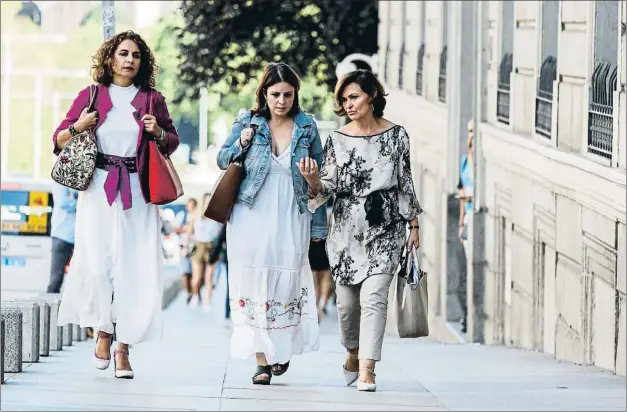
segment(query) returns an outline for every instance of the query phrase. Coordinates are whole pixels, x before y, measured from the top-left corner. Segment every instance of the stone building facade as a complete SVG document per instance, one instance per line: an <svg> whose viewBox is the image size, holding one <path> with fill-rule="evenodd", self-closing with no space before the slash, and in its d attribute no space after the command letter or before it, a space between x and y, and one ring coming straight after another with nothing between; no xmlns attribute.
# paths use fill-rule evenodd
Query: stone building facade
<svg viewBox="0 0 627 412"><path fill-rule="evenodd" d="M627 157L626 48L625 27L627 7L623 1L380 1L378 73L389 93L386 117L405 126L411 136L416 189L423 205L421 260L429 278L432 329L439 338L457 339L451 324L460 317L457 289L460 275L467 272L467 301L470 312L467 340L489 344L501 344L549 353L560 359L599 366L625 376L626 317L626 171ZM475 181L474 214L470 232L472 262L460 265L460 245L457 239L458 201L455 197L461 156L466 150L466 123L475 118Z"/></svg>

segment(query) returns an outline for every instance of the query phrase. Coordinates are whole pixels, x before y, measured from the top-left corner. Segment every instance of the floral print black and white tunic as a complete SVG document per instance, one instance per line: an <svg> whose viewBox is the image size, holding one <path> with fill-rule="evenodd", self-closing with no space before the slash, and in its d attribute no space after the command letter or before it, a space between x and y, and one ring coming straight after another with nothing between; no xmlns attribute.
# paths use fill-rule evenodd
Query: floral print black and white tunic
<svg viewBox="0 0 627 412"><path fill-rule="evenodd" d="M327 242L327 250L333 277L339 285L356 285L375 273L393 275L398 266L402 247L406 239L407 222L423 212L415 194L410 164L410 151L408 134L402 126L396 125L381 133L364 137L350 136L335 130L326 140L320 174L324 190L309 201L310 210L314 210L335 194L335 199ZM371 225L366 218L366 199L375 192L381 195L383 221L379 224Z"/></svg>

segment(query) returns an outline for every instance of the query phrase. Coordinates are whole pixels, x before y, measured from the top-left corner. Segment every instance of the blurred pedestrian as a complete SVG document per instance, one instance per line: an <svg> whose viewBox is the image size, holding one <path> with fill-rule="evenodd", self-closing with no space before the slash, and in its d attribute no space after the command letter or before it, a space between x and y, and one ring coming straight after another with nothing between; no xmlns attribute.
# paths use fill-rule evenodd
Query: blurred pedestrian
<svg viewBox="0 0 627 412"><path fill-rule="evenodd" d="M197 205L197 201L194 197L187 200L186 208L186 212L182 221L179 227L175 228L175 232L179 235L181 250L181 270L183 282L183 287L187 294L186 303L189 304L193 296L192 283L192 275L191 252L193 245L193 240L188 235L191 231L191 223L196 213Z"/></svg>
<svg viewBox="0 0 627 412"><path fill-rule="evenodd" d="M228 269L227 262L228 260L226 238L226 232L227 226L223 225L219 235L214 241L209 261L210 265L217 265L224 270L224 275L226 283L226 291L225 314L225 320L230 319L230 309L228 279Z"/></svg>
<svg viewBox="0 0 627 412"><path fill-rule="evenodd" d="M304 159L299 164L299 169L309 184L312 210L324 205L330 195L334 194L333 218L327 241L327 251L336 287L342 344L348 352L344 368L345 380L349 385L358 380L357 389L361 391L375 391L375 362L380 361L387 316L388 292L393 275L399 264L409 224L408 248L419 247L419 234L418 217L422 210L414 192L410 161L409 137L405 129L382 117L386 102L384 88L372 72L364 70L358 70L347 74L339 80L335 90L336 115L347 116L352 121L331 134L325 142L323 167L318 172L318 162L313 159Z"/></svg>
<svg viewBox="0 0 627 412"><path fill-rule="evenodd" d="M315 121L301 110L299 103L300 78L290 67L283 63L272 63L265 68L255 93L255 106L252 112L247 112L237 117L229 137L218 154L218 165L223 170L244 150L248 151L245 161L246 176L241 185L227 228L229 285L234 332L231 341L231 352L234 357L245 358L255 354L258 367L253 377L253 384L270 384L272 375L279 376L287 371L291 356L318 349L319 335L313 279L307 257L310 238L317 242L326 236L326 216L323 211L313 214L308 212L306 185L296 166L297 162L308 156L321 160L322 146Z"/></svg>
<svg viewBox="0 0 627 412"><path fill-rule="evenodd" d="M468 153L462 157L460 164L460 180L458 186L459 191L460 209L458 231L458 236L463 246L466 258L466 262L471 262L471 256L469 256L469 249L467 233L468 229L468 224L472 216L473 206L472 202L473 196L473 152L474 130L474 123L472 120L467 123L467 131L468 135L467 140ZM467 271L465 267L460 272L460 279L457 292L463 315L461 322L461 329L462 333L466 333L467 329Z"/></svg>
<svg viewBox="0 0 627 412"><path fill-rule="evenodd" d="M223 225L213 220L204 217L204 207L199 207L192 216L190 223L190 229L188 233L188 243L193 240L193 246L191 252L192 274L192 298L190 304L193 307L198 307L202 301L200 294L200 290L204 281L206 288L206 299L203 306L204 312L209 312L211 307L211 298L213 290L213 283L212 279L216 264L210 264L209 259L213 245L212 243L218 236ZM207 193L202 196L201 204L206 205L210 195L211 194Z"/></svg>
<svg viewBox="0 0 627 412"><path fill-rule="evenodd" d="M53 136L54 151L57 155L73 136L91 128L95 130L98 145L97 166L90 185L78 198L76 224L76 245L59 312L59 326L71 323L99 329L92 363L99 369L108 369L111 357L110 351L114 328L118 343L114 354L115 376L119 378L133 378L134 374L129 361L129 345L162 338L161 314L163 263L158 205L150 204L148 182L148 141L154 139L163 152L172 154L180 141L170 118L164 96L154 89L157 67L152 52L139 34L129 31L117 34L102 44L93 59L92 74L98 90L94 113L87 113L90 93L89 87L81 91ZM154 115L147 114L149 99L153 100Z"/></svg>
<svg viewBox="0 0 627 412"><path fill-rule="evenodd" d="M334 288L330 270L329 262L326 250L326 240L316 242L312 241L311 240L309 248L309 260L312 271L313 272L319 321L327 313L326 309L331 294Z"/></svg>
<svg viewBox="0 0 627 412"><path fill-rule="evenodd" d="M60 293L65 276L66 268L69 263L74 250L75 234L76 210L78 196L78 192L54 182L52 187L53 203L53 208L51 220L51 238L52 244L50 278L46 293Z"/></svg>

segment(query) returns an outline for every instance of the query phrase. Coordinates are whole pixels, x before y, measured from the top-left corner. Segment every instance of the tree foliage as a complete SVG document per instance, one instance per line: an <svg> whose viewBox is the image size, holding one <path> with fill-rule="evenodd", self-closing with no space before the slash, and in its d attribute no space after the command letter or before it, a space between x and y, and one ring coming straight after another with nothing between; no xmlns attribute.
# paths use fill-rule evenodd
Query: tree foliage
<svg viewBox="0 0 627 412"><path fill-rule="evenodd" d="M181 5L184 23L177 31L177 43L184 60L179 64L181 92L176 99L197 98L200 88L222 83L231 92L235 92L255 78L268 62L281 61L290 65L303 77L310 75L318 85L326 86L326 90L332 89L336 81L335 66L348 54L357 52L371 54L376 53L378 12L376 0L218 0L202 1L184 0Z"/></svg>

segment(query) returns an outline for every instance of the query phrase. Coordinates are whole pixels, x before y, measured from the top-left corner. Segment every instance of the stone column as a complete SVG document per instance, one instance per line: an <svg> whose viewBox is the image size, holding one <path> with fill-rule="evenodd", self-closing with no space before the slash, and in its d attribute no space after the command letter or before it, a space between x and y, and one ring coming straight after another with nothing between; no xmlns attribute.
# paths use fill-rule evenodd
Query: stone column
<svg viewBox="0 0 627 412"><path fill-rule="evenodd" d="M73 326L75 325L70 324L63 326L63 334L62 332L63 340L63 346L72 346L73 336Z"/></svg>
<svg viewBox="0 0 627 412"><path fill-rule="evenodd" d="M2 309L1 314L5 327L3 337L4 343L3 366L3 371L10 373L17 373L22 371L22 313L17 309Z"/></svg>
<svg viewBox="0 0 627 412"><path fill-rule="evenodd" d="M4 384L4 356L5 336L5 324L4 319L0 319L0 382Z"/></svg>
<svg viewBox="0 0 627 412"><path fill-rule="evenodd" d="M22 313L22 362L33 363L39 361L40 327L40 311L39 306L36 302L28 301L8 301L2 303L2 310L9 309L16 309Z"/></svg>
<svg viewBox="0 0 627 412"><path fill-rule="evenodd" d="M51 340L50 342L51 330L50 331L51 323L50 325L51 318L51 306L47 303L42 301L39 303L40 307L40 356L49 356L50 346Z"/></svg>
<svg viewBox="0 0 627 412"><path fill-rule="evenodd" d="M43 294L39 297L48 304L50 305L50 335L49 339L51 351L58 351L62 350L63 346L63 327L58 326L58 315L59 307L61 300L61 294Z"/></svg>

